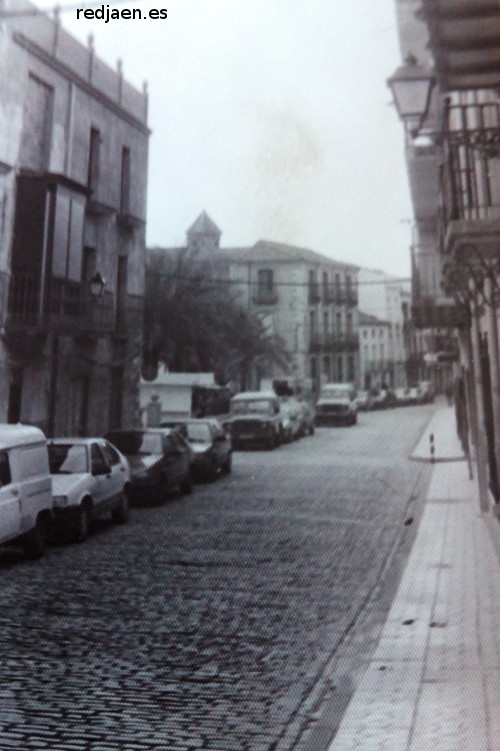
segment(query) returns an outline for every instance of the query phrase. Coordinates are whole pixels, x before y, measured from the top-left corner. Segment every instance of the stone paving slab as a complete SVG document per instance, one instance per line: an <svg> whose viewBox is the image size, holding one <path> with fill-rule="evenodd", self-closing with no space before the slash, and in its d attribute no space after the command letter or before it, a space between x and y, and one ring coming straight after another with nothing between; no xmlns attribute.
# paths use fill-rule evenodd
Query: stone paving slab
<svg viewBox="0 0 500 751"><path fill-rule="evenodd" d="M401 751L494 751L500 748L500 720L497 709L500 703L500 566L485 519L480 512L475 481L469 480L467 463L435 465L426 504L415 543L376 650L346 712L329 751L384 751L389 748ZM446 428L445 410L439 410L440 422L432 421L444 432ZM448 409L448 427L455 427Z"/></svg>

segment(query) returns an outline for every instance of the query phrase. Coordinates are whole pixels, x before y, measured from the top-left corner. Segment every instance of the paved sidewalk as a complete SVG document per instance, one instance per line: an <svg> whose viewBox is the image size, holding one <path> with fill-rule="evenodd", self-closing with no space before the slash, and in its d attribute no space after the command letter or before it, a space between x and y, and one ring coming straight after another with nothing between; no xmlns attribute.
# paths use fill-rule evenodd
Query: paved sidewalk
<svg viewBox="0 0 500 751"><path fill-rule="evenodd" d="M476 481L469 480L467 461L451 463L436 463L417 537L377 648L353 696L329 751L486 751L497 751L500 746L500 566L488 525L499 525L492 515L480 515ZM450 407L440 407L430 422L437 446L454 458L459 458L450 449L455 428L454 412Z"/></svg>
<svg viewBox="0 0 500 751"><path fill-rule="evenodd" d="M453 407L440 407L435 412L429 424L423 433L414 450L410 458L414 460L425 461L432 461L433 455L430 448L434 446L434 461L439 462L465 460L465 456L455 428L455 420Z"/></svg>

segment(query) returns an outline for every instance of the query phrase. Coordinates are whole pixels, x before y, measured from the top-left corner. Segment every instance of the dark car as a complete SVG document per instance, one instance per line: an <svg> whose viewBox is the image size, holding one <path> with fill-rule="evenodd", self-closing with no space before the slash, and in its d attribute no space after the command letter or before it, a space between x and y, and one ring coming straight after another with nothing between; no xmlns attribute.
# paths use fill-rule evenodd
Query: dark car
<svg viewBox="0 0 500 751"><path fill-rule="evenodd" d="M112 431L105 436L128 459L131 475L131 491L134 496L147 497L156 502L162 500L168 491L179 488L182 493L189 493L192 489L191 457L189 449L177 431L164 428L144 428L146 429Z"/></svg>
<svg viewBox="0 0 500 751"><path fill-rule="evenodd" d="M176 426L185 433L193 454L192 459L192 466L193 472L196 477L214 481L219 473L230 474L232 466L232 447L230 438L216 418L193 418L184 420ZM174 425L171 421L168 425Z"/></svg>
<svg viewBox="0 0 500 751"><path fill-rule="evenodd" d="M231 399L230 414L223 424L230 433L233 447L257 444L263 445L269 449L273 449L282 443L284 436L284 416L279 399L274 392L242 392Z"/></svg>

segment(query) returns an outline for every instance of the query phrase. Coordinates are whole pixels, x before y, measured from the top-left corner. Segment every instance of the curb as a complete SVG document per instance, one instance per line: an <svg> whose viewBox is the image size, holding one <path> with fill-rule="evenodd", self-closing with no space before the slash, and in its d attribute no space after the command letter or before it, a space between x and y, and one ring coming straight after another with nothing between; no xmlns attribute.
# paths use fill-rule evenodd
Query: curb
<svg viewBox="0 0 500 751"><path fill-rule="evenodd" d="M438 463L455 462L466 461L466 456L444 457L433 457L435 458L412 455L407 458L411 461L415 461L425 463L429 463L433 464Z"/></svg>

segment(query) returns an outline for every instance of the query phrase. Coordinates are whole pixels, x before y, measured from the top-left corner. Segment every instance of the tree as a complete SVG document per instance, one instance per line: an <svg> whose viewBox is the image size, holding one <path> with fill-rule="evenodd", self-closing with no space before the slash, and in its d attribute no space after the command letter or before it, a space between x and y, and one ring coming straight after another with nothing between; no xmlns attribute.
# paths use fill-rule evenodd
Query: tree
<svg viewBox="0 0 500 751"><path fill-rule="evenodd" d="M164 362L171 371L198 372L214 372L217 382L221 384L236 380L243 389L247 386L252 373L275 363L286 369L290 359L282 339L268 333L261 319L251 311L243 307L234 285L218 276L222 272L207 262L201 261L186 249L181 249L173 255L165 251L150 251L146 274L145 323L145 349L144 354L145 374L153 375L159 362Z"/></svg>

